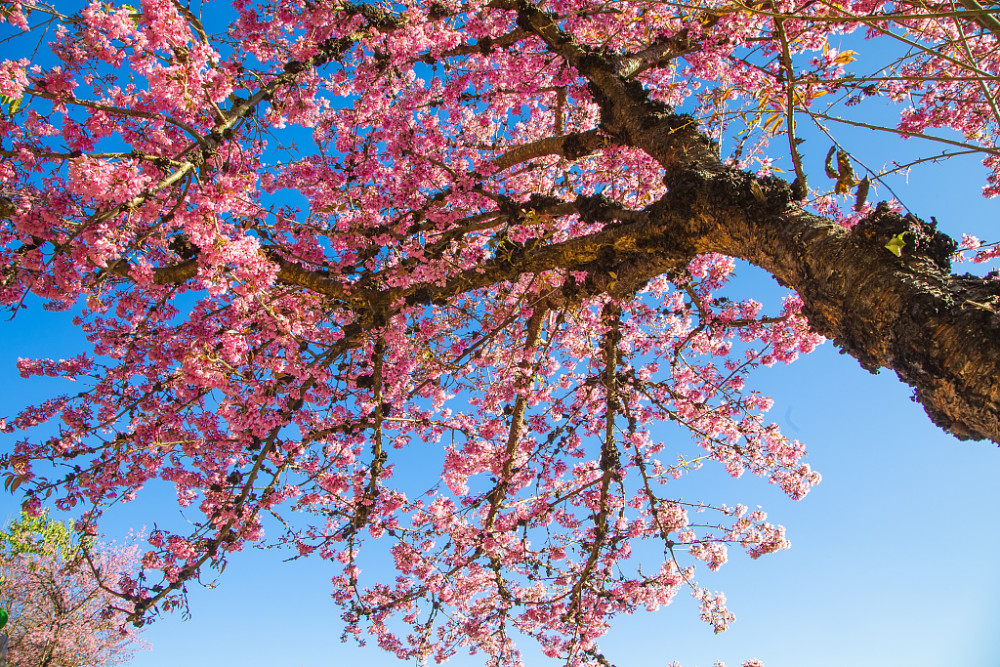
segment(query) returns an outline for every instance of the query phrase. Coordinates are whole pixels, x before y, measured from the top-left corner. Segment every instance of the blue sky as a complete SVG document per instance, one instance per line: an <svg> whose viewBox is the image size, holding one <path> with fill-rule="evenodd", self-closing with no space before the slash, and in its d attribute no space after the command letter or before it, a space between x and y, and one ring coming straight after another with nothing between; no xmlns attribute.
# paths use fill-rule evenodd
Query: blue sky
<svg viewBox="0 0 1000 667"><path fill-rule="evenodd" d="M726 592L738 620L720 636L698 620L696 604L684 595L660 612L619 619L603 645L605 654L619 667L663 667L672 659L686 666L708 667L721 658L733 666L752 656L771 667L878 665L995 667L1000 661L1000 641L994 627L1000 611L1000 575L994 559L1000 545L996 529L996 508L1000 502L1000 450L988 443L960 443L931 426L919 407L908 400L908 391L889 375L871 376L828 346L786 368L774 368L762 384L777 399L773 415L789 433L810 443L810 463L824 474L824 481L804 500L795 504L758 478L730 479L721 471L704 470L690 479L703 486L695 492L763 506L788 529L792 549L753 562L738 554L714 576L702 576L702 583ZM193 590L191 621L174 616L155 622L145 634L155 648L132 661L135 667L164 667L186 661L193 665L239 664L246 667L366 664L379 667L405 664L378 650L340 643L341 623L327 596L325 565L317 562L282 563L279 552L257 552L234 558L216 590ZM452 665L483 665L483 658L458 657ZM532 665L558 664L527 652Z"/></svg>
<svg viewBox="0 0 1000 667"><path fill-rule="evenodd" d="M686 667L711 665L718 659L733 665L754 656L770 667L878 665L995 667L1000 661L1000 643L994 625L1000 613L1000 574L994 560L1000 549L996 513L1000 500L1000 449L990 443L960 442L936 429L891 372L872 376L829 344L789 366L776 366L758 375L758 387L777 401L770 415L788 434L809 444L809 462L825 476L822 483L797 504L763 481L749 476L736 481L709 467L690 478L692 497L765 506L773 520L786 526L793 548L752 562L734 549L732 560L714 575L702 574L701 583L726 593L737 620L727 632L717 636L699 619L695 602L682 594L665 610L619 619L604 643L605 654L620 667L660 667L675 659ZM154 646L130 663L136 667L165 667L182 661L194 665L240 664L246 667L332 665L365 661L374 667L404 664L379 650L341 643L339 613L328 598L329 570L323 563L304 560L283 564L284 553L268 551L237 554L214 589L192 588L190 621L171 615L152 624L144 635ZM68 357L80 350L80 342L63 315L42 312L34 305L13 320L0 323L0 405L5 415L53 387L53 380L20 381L12 365L18 356ZM978 196L982 172L973 161L911 176L912 208L935 214L945 229L996 228L999 206ZM106 528L109 539L123 536L128 527L178 519L167 497L144 499L123 509ZM739 266L734 292L781 294L771 278L747 266ZM17 511L12 497L0 498L0 520ZM482 657L458 657L453 665L483 665ZM556 664L526 651L532 665Z"/></svg>
<svg viewBox="0 0 1000 667"><path fill-rule="evenodd" d="M713 636L710 626L699 621L696 603L682 594L665 610L619 619L603 644L604 654L619 667L663 667L673 659L688 667L707 667L722 659L732 667L754 656L770 667L874 666L878 665L994 667L1000 663L1000 636L995 630L1000 611L1000 572L995 563L1000 549L997 510L1000 505L1000 449L990 443L960 442L936 429L891 372L872 376L828 344L788 367L778 366L758 373L756 387L776 400L770 415L788 434L809 444L810 463L825 480L804 500L795 504L763 480L747 477L733 481L720 469L707 468L680 484L690 484L692 497L764 506L773 521L786 525L792 549L753 562L734 549L730 562L714 575L701 574L701 584L725 592L738 621L725 633ZM191 619L171 615L152 624L144 635L154 650L140 653L131 664L135 667L237 664L243 667L298 667L363 663L375 667L403 665L379 650L341 643L339 612L329 599L329 569L323 562L304 560L283 564L281 551L237 553L214 589L191 587ZM990 240L1000 238L1000 201L981 198L984 171L975 158L924 168L897 182L904 203L924 218L935 216L944 230L956 236L965 231ZM0 321L0 416L11 416L22 406L52 391L72 391L49 380L20 381L13 364L19 356L69 357L86 348L66 315L43 312L35 303L13 321ZM108 539L122 538L129 528L180 519L167 495L148 497L109 516ZM914 140L902 145L864 131L851 131L851 149L877 165L919 148ZM733 293L774 302L782 292L770 277L741 264ZM0 495L0 522L17 514L15 498ZM525 646L527 661L532 667L554 664ZM483 665L484 657L458 657L450 663L462 667ZM826 146L813 148L806 142L812 160L822 159ZM9 451L11 438L0 439L0 451Z"/></svg>

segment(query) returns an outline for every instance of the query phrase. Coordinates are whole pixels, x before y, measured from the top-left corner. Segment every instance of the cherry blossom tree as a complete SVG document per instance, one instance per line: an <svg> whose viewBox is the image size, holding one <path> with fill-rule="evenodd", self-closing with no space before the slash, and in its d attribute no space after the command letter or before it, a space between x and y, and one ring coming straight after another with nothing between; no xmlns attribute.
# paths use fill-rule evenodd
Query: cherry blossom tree
<svg viewBox="0 0 1000 667"><path fill-rule="evenodd" d="M999 439L1000 283L950 270L955 259L990 260L998 251L970 236L957 243L893 199L891 174L965 153L981 156L985 169L984 196L1000 194L998 12L976 1L753 1L439 0L372 4L330 0L214 3L148 0L132 5L94 1L75 12L29 1L0 3L8 34L24 56L0 63L3 302L17 318L28 301L68 313L93 350L69 360L22 359L21 374L76 380L78 391L27 408L3 422L18 442L0 465L30 514L49 504L80 513L80 528L94 531L103 510L166 481L194 527L151 532L140 581L106 582L135 620L182 603L185 583L266 538L335 565L334 598L343 608L346 631L406 658L443 660L461 649L484 652L497 665L520 664L515 638L530 638L569 664L603 663L598 642L614 616L662 606L687 590L719 632L732 620L723 596L697 583L696 565L715 571L735 546L756 558L788 546L783 530L758 509L678 499L670 483L706 464L763 477L798 500L819 480L799 444L764 417L772 402L752 389L754 370L806 354L826 337L869 370L893 369L938 426L963 439ZM925 142L921 157L871 166L838 133L846 126ZM722 294L738 259L762 268L791 290L779 308ZM390 554L397 572L381 578L361 570L370 551ZM682 456L670 442L681 432L700 447L698 456ZM417 456L426 475L400 469Z"/></svg>
<svg viewBox="0 0 1000 667"><path fill-rule="evenodd" d="M112 581L119 586L129 579L138 563L138 547L103 546L98 550L93 540L74 540L72 526L50 520L46 516L32 517L23 515L0 533L0 605L10 613L10 621L6 628L9 637L8 664L12 667L70 667L120 664L130 658L136 646L138 631L126 622L126 610L120 607L121 599L103 587L102 580Z"/></svg>

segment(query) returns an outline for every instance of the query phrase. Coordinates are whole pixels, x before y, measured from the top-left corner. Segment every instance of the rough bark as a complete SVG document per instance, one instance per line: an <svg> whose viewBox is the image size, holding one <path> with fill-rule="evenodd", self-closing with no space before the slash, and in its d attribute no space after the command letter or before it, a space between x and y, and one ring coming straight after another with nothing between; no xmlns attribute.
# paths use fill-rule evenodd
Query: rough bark
<svg viewBox="0 0 1000 667"><path fill-rule="evenodd" d="M950 274L949 258L956 246L953 241L916 217L903 217L881 207L851 230L803 210L794 200L790 186L777 178L760 178L724 165L693 119L653 100L634 78L648 54L629 57L600 53L575 43L551 17L524 0L495 0L494 5L517 13L519 27L504 44L535 34L586 79L602 113L600 128L575 135L555 136L505 152L494 160L493 168L499 172L543 155L559 155L569 160L613 144L637 147L656 159L665 171L666 195L642 211L626 211L599 197L579 197L575 202L531 201L518 206L560 215L570 214L605 223L602 231L563 242L524 247L439 283L384 289L377 274L354 283L350 289L324 272L282 257L273 248L268 257L279 265L278 280L321 294L356 312L361 324L383 316L392 303L429 304L503 281L556 268L588 271L587 281L557 298L574 299L615 289L627 293L654 276L679 269L697 253L716 252L743 259L765 270L801 295L811 326L872 372L889 367L911 386L933 422L961 439L1000 439L1000 281ZM211 152L225 139L225 132L277 87L291 81L301 72L339 58L357 36L325 43L319 54L305 62L290 61L284 72L248 100L242 100L220 120L215 130L190 148ZM176 283L194 278L198 262L188 260L155 270L155 283ZM390 32L406 23L358 5L373 29ZM691 45L673 43L655 51L656 60L681 53ZM902 233L905 245L899 257L885 247L886 242ZM158 185L165 188L196 166L189 162ZM123 259L107 271L127 279L131 268ZM0 215L9 215L7 202L0 202ZM143 198L118 208L141 205Z"/></svg>
<svg viewBox="0 0 1000 667"><path fill-rule="evenodd" d="M615 59L588 51L573 42L549 17L524 1L515 5L521 27L536 34L584 75L602 109L602 128L617 140L646 151L664 166L669 193L650 208L652 231L642 245L649 254L717 252L743 259L772 273L781 284L794 288L802 296L810 325L871 371L890 367L911 387L934 423L960 438L1000 440L1000 335L1000 282L968 276L951 276L949 259L956 243L914 216L904 218L881 207L850 231L805 211L792 201L790 187L778 179L758 178L723 165L693 120L651 100L639 84L618 74ZM899 258L884 246L893 236L903 233L907 243Z"/></svg>

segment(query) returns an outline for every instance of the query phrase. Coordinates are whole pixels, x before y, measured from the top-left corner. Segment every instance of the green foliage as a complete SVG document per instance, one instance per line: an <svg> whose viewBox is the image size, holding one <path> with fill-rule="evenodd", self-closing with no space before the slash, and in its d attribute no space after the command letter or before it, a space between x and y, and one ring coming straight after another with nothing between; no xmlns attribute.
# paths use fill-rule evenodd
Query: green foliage
<svg viewBox="0 0 1000 667"><path fill-rule="evenodd" d="M0 532L0 560L11 560L25 556L52 556L63 562L76 557L81 552L81 544L73 540L73 521L62 522L49 519L45 514L35 518L22 512L19 517ZM7 586L13 585L0 575L0 595ZM7 610L0 609L3 617L0 627L6 624Z"/></svg>
<svg viewBox="0 0 1000 667"><path fill-rule="evenodd" d="M35 518L23 512L0 531L0 606L10 615L8 627L11 667L78 667L122 664L135 648L136 631L126 627L126 611L118 607L120 600L104 589L104 581L114 582L129 574L136 563L135 550L106 545L99 548L95 539L75 529L73 521L56 521L43 514Z"/></svg>
<svg viewBox="0 0 1000 667"><path fill-rule="evenodd" d="M892 237L888 243L886 243L884 247L898 257L901 257L903 248L905 247L905 241L903 237L907 232L904 231Z"/></svg>
<svg viewBox="0 0 1000 667"><path fill-rule="evenodd" d="M22 512L18 518L0 532L0 558L11 558L21 555L53 555L64 561L71 559L80 553L81 544L73 540L73 520L65 522L51 520L44 514L38 517L32 517Z"/></svg>
<svg viewBox="0 0 1000 667"><path fill-rule="evenodd" d="M4 106L8 107L5 112L7 116L13 116L21 106L22 98L14 99L6 95L0 95L0 110Z"/></svg>
<svg viewBox="0 0 1000 667"><path fill-rule="evenodd" d="M142 15L140 11L134 6L129 4L123 4L121 8L129 11L129 17L137 27L140 24Z"/></svg>

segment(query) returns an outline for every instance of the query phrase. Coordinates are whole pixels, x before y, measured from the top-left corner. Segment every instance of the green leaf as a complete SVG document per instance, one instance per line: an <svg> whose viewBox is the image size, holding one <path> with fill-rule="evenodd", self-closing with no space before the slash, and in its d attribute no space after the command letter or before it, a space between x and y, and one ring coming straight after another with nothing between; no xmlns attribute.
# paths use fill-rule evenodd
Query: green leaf
<svg viewBox="0 0 1000 667"><path fill-rule="evenodd" d="M18 554L53 555L64 561L70 559L78 552L80 545L73 540L73 521L64 522L51 520L46 516L30 517L22 512L19 518L4 528L0 529L0 559L9 558Z"/></svg>
<svg viewBox="0 0 1000 667"><path fill-rule="evenodd" d="M7 114L9 116L13 116L19 108L22 102L23 98L16 99L16 100L6 95L0 95L0 106L8 105Z"/></svg>
<svg viewBox="0 0 1000 667"><path fill-rule="evenodd" d="M903 248L906 246L903 237L908 232L904 231L892 237L888 243L884 247L898 257L901 257Z"/></svg>
<svg viewBox="0 0 1000 667"><path fill-rule="evenodd" d="M140 11L134 6L130 4L122 4L121 9L128 10L130 18L137 27L140 24L142 15Z"/></svg>

